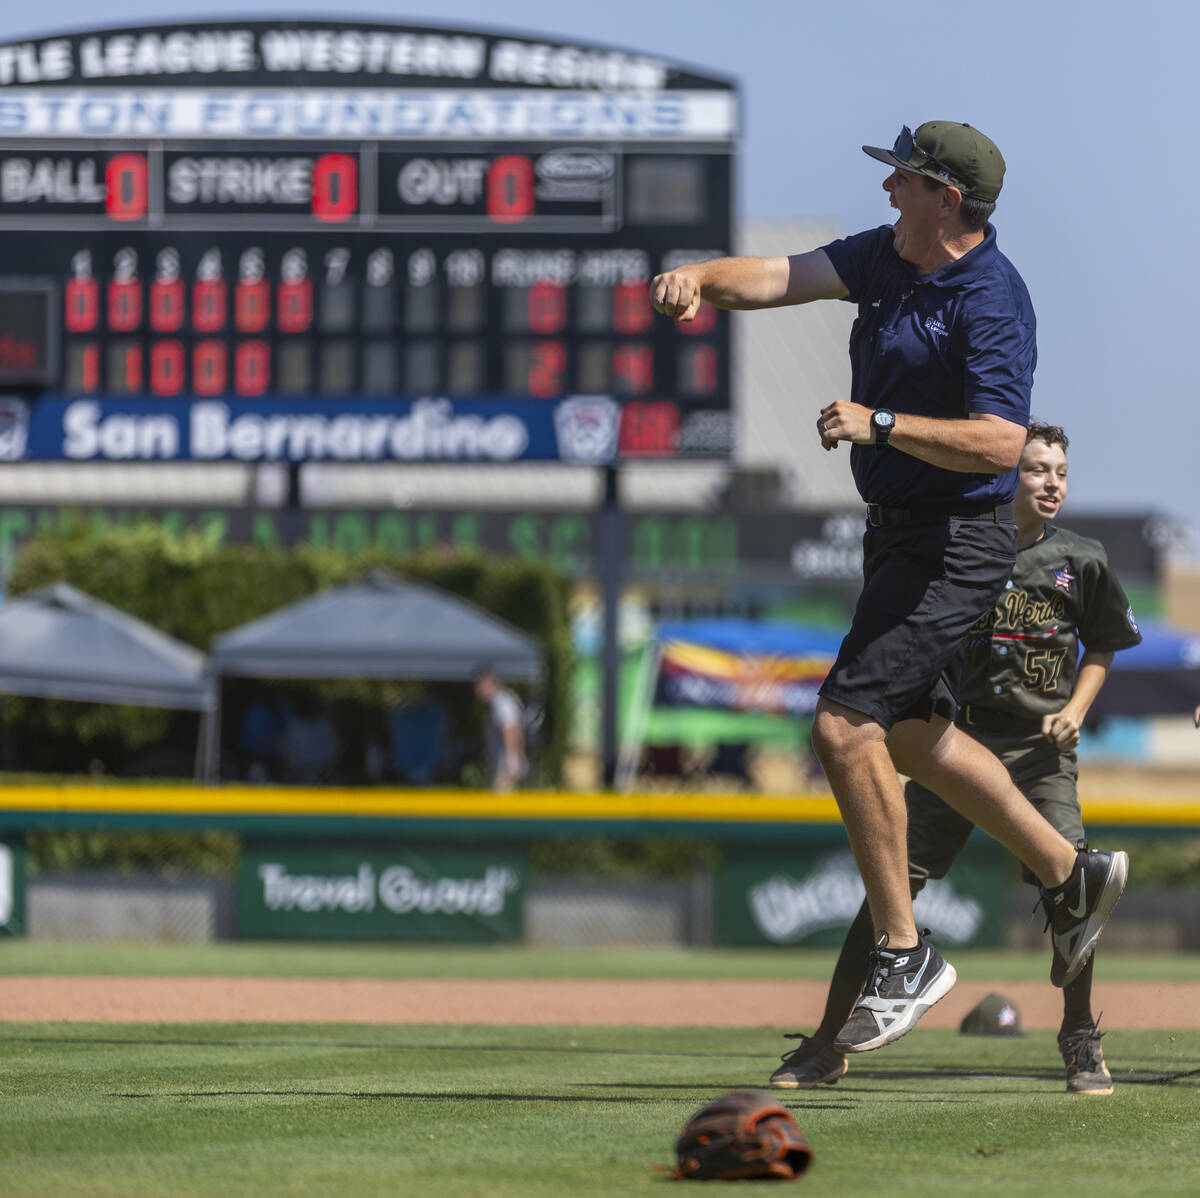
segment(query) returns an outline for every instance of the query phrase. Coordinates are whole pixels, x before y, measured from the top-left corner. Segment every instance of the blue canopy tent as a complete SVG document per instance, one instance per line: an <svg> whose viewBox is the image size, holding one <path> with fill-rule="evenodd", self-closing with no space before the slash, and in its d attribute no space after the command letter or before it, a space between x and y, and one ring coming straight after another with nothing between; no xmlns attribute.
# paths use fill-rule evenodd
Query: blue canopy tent
<svg viewBox="0 0 1200 1198"><path fill-rule="evenodd" d="M1181 632L1162 624L1144 621L1139 624L1143 639L1140 645L1116 653L1107 681L1089 712L1089 722L1112 717L1142 717L1190 714L1200 702L1200 633Z"/></svg>
<svg viewBox="0 0 1200 1198"><path fill-rule="evenodd" d="M201 718L196 771L200 775L206 726L217 701L215 686L207 674L205 654L156 628L61 581L7 601L0 608L0 692L30 697L199 711Z"/></svg>
<svg viewBox="0 0 1200 1198"><path fill-rule="evenodd" d="M271 679L409 679L470 682L483 664L504 679L541 685L545 672L541 652L533 638L459 597L376 570L358 580L314 594L214 638L209 660L217 700L205 736L204 777L213 782L220 777L220 679L224 676ZM393 730L433 736L431 725L400 728L393 722ZM418 755L406 763L422 769L429 767L427 758Z"/></svg>
<svg viewBox="0 0 1200 1198"><path fill-rule="evenodd" d="M636 771L651 712L656 707L694 707L808 717L815 708L818 690L837 654L844 634L836 630L732 618L659 625L643 658L623 736L617 771L618 785L629 786Z"/></svg>

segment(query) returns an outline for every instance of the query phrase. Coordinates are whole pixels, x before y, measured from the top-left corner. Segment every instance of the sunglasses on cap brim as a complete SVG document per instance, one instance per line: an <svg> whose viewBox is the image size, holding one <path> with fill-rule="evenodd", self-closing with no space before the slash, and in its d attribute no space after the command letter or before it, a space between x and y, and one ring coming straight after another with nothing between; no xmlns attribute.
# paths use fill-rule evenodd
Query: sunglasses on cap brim
<svg viewBox="0 0 1200 1198"><path fill-rule="evenodd" d="M916 170L932 169L937 175L949 185L962 189L953 172L937 159L919 146L911 129L905 124L894 142L892 153L900 160Z"/></svg>

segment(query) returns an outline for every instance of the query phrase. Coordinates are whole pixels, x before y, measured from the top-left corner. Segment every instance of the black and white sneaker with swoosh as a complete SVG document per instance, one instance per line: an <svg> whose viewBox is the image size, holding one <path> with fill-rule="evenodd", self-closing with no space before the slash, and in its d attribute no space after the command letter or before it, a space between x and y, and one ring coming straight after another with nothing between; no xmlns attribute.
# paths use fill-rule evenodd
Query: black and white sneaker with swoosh
<svg viewBox="0 0 1200 1198"><path fill-rule="evenodd" d="M834 1048L845 1053L866 1052L886 1045L900 1038L913 1028L927 1010L949 993L956 981L956 971L926 939L927 930L920 935L916 948L898 952L888 951L886 933L871 954L870 970L864 990L847 1022L835 1038Z"/></svg>
<svg viewBox="0 0 1200 1198"><path fill-rule="evenodd" d="M1128 855L1122 851L1085 850L1078 853L1075 866L1068 880L1061 886L1040 891L1052 940L1051 982L1058 987L1069 985L1084 968L1105 925L1126 885L1129 863Z"/></svg>

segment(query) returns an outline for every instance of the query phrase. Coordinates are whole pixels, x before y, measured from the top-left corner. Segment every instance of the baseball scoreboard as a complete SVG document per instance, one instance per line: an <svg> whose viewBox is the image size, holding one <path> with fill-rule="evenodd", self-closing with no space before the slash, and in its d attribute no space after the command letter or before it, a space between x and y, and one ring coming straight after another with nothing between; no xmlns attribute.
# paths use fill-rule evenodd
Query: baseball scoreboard
<svg viewBox="0 0 1200 1198"><path fill-rule="evenodd" d="M225 22L101 30L0 45L0 458L90 460L563 460L605 462L632 457L728 457L732 447L728 315L705 305L686 327L652 314L646 283L673 264L729 253L738 96L731 82L636 53L458 30L330 21Z"/></svg>

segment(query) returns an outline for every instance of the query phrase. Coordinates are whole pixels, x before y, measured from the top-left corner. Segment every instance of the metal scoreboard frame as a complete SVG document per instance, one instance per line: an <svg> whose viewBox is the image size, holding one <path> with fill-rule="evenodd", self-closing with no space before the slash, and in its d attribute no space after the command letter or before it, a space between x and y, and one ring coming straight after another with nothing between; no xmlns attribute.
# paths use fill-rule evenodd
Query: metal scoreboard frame
<svg viewBox="0 0 1200 1198"><path fill-rule="evenodd" d="M466 30L371 23L236 21L95 30L0 45L0 460L305 462L564 461L610 465L628 459L727 459L733 451L729 315L706 305L689 327L653 316L645 284L661 269L730 252L739 99L733 81L628 51Z"/></svg>

